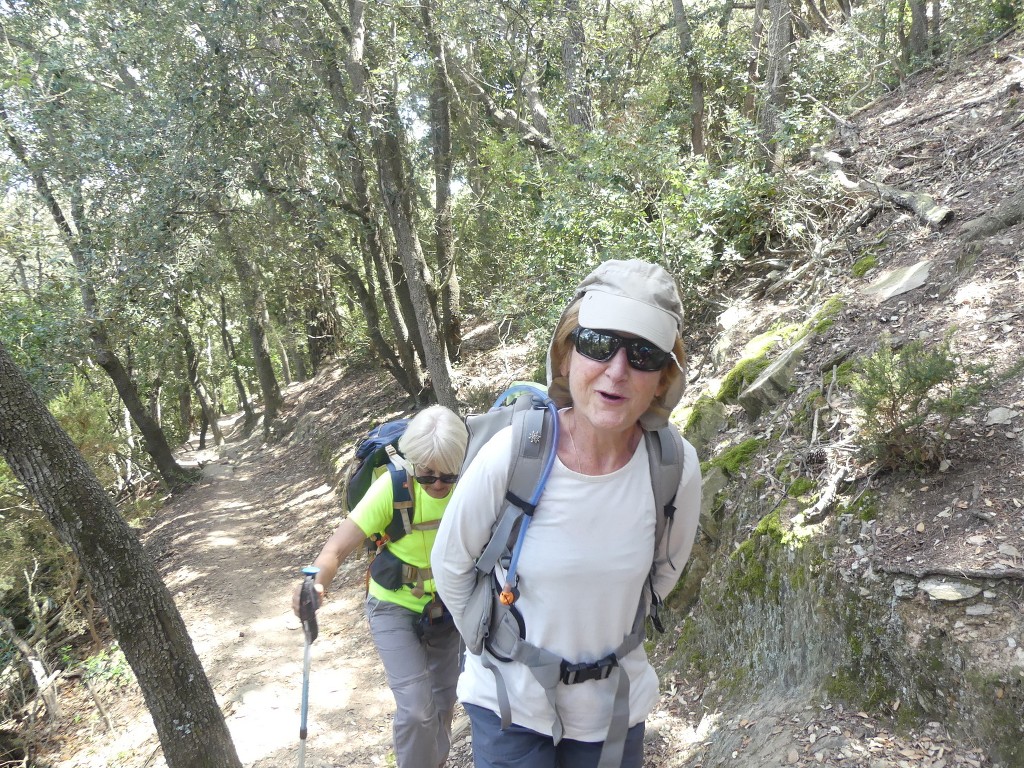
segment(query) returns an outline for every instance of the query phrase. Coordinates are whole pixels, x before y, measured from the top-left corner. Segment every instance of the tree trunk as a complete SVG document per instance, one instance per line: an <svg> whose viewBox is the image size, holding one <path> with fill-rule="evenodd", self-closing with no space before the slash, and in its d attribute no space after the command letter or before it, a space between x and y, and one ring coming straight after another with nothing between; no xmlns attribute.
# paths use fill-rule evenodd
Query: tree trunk
<svg viewBox="0 0 1024 768"><path fill-rule="evenodd" d="M424 388L408 337L408 330L400 313L390 271L383 262L387 259L384 249L383 235L368 197L360 162L353 160L355 174L353 188L356 199L355 207L361 227L360 243L366 262L365 272L367 276L365 285L358 271L323 235L316 231L310 233L310 241L315 249L324 255L338 270L348 286L347 298L354 298L365 318L370 345L381 366L390 373L409 395L415 398ZM399 351L397 356L385 337L372 286L375 273L381 288L384 303L389 315ZM300 216L300 208L281 190L272 189L265 178L260 178L261 186L284 211L293 216ZM343 234L325 222L324 231L331 233L335 242L343 242Z"/></svg>
<svg viewBox="0 0 1024 768"><path fill-rule="evenodd" d="M567 91L568 104L567 117L570 124L586 131L593 130L593 120L592 95L586 63L586 41L582 15L579 0L564 0L567 26L566 34L561 44L563 77Z"/></svg>
<svg viewBox="0 0 1024 768"><path fill-rule="evenodd" d="M149 411L151 418L155 421L157 425L162 427L161 401L160 400L162 385L161 377L157 375L150 388L149 397Z"/></svg>
<svg viewBox="0 0 1024 768"><path fill-rule="evenodd" d="M55 529L59 538L72 549L104 610L126 658L136 676L155 725L168 768L242 768L222 714L184 624L170 594L130 527L122 518L77 450L13 363L5 347L0 342L0 451L16 477L25 485Z"/></svg>
<svg viewBox="0 0 1024 768"><path fill-rule="evenodd" d="M385 92L374 97L374 103L384 102L382 111L375 115L369 113L369 106L363 106L365 124L371 127L372 143L376 157L379 186L414 306L420 338L423 344L425 361L432 380L431 387L438 403L456 410L458 406L451 378L446 348L440 341L427 289L429 275L414 223L414 200L402 142L401 123L393 93ZM364 70L365 24L365 0L350 0L350 47L347 67L354 90L362 103L366 105L366 79Z"/></svg>
<svg viewBox="0 0 1024 768"><path fill-rule="evenodd" d="M414 223L413 193L406 169L403 143L399 134L400 120L395 102L389 100L388 116L391 129L379 132L375 142L378 159L378 181L404 271L405 281L413 306L422 353L431 379L430 386L438 403L457 411L458 405L451 379L447 350L440 336L428 287L431 282L431 276L424 257Z"/></svg>
<svg viewBox="0 0 1024 768"><path fill-rule="evenodd" d="M723 38L727 35L729 24L731 20L735 4L735 0L725 0L722 5L718 25Z"/></svg>
<svg viewBox="0 0 1024 768"><path fill-rule="evenodd" d="M281 377L286 387L290 385L294 380L291 370L290 352L287 344L281 333L277 329L278 325L275 322L274 326L268 327L277 346L281 370Z"/></svg>
<svg viewBox="0 0 1024 768"><path fill-rule="evenodd" d="M932 0L931 4L932 12L930 32L930 49L933 56L938 56L942 51L941 28L941 23L942 17L940 0Z"/></svg>
<svg viewBox="0 0 1024 768"><path fill-rule="evenodd" d="M683 0L672 0L674 17L679 44L681 60L690 82L691 98L690 134L691 150L695 155L704 155L706 152L704 136L704 82L698 68L693 61L692 39L689 22Z"/></svg>
<svg viewBox="0 0 1024 768"><path fill-rule="evenodd" d="M359 209L365 213L362 244L367 258L366 279L372 286L374 275L381 294L381 299L395 338L396 355L384 338L376 303L363 305L368 325L373 321L371 336L375 338L382 360L390 360L392 373L414 399L425 387L425 381L419 364L416 359L414 317L403 313L398 287L395 283L391 266L394 259L378 209L371 201L364 160L362 156L353 159L355 183L353 189ZM371 294L366 297L368 302L372 298Z"/></svg>
<svg viewBox="0 0 1024 768"><path fill-rule="evenodd" d="M180 422L184 440L188 440L195 430L195 419L192 407L192 389L188 383L183 383L179 386L178 393L178 406Z"/></svg>
<svg viewBox="0 0 1024 768"><path fill-rule="evenodd" d="M157 423L153 420L141 399L133 381L128 375L117 356L110 349L105 329L100 323L94 323L90 331L96 352L94 358L111 379L122 401L132 417L142 436L144 449L152 458L161 476L168 488L179 489L191 483L195 478L194 474L183 468L176 462L165 435Z"/></svg>
<svg viewBox="0 0 1024 768"><path fill-rule="evenodd" d="M52 724L59 716L59 704L54 678L47 669L44 660L32 646L19 636L12 622L4 615L0 613L0 637L7 636L9 640L9 644L14 646L21 654L25 661L35 682L37 696L43 699L47 711L48 719Z"/></svg>
<svg viewBox="0 0 1024 768"><path fill-rule="evenodd" d="M441 335L447 348L448 358L458 360L462 341L459 283L455 260L450 189L453 169L451 126L451 109L452 89L448 74L444 48L438 40L433 26L431 0L420 0L421 16L434 64L430 95L430 121L435 180L435 206L434 241L437 267L440 273L441 305Z"/></svg>
<svg viewBox="0 0 1024 768"><path fill-rule="evenodd" d="M196 347L192 338L185 315L179 304L175 303L173 311L183 343L186 359L186 366L189 382L199 401L205 422L213 432L214 444L218 446L224 444L224 436L219 427L215 404L212 400L199 373L200 362Z"/></svg>
<svg viewBox="0 0 1024 768"><path fill-rule="evenodd" d="M314 376L320 369L326 359L338 352L338 334L341 323L336 307L337 299L324 253L314 260L316 276L304 305L306 338L306 347L311 369L309 375Z"/></svg>
<svg viewBox="0 0 1024 768"><path fill-rule="evenodd" d="M254 362L261 388L265 434L269 434L272 424L276 419L283 401L271 358L268 337L269 316L266 305L266 300L258 281L255 269L234 241L226 216L217 214L217 225L238 277L240 291L247 316L248 329L252 345Z"/></svg>
<svg viewBox="0 0 1024 768"><path fill-rule="evenodd" d="M550 137L550 129L548 112L541 98L539 85L540 74L536 72L524 73L520 80L520 88L525 97L533 125L541 134Z"/></svg>
<svg viewBox="0 0 1024 768"><path fill-rule="evenodd" d="M241 377L234 341L230 334L227 323L226 297L221 292L220 299L220 328L222 345L230 367L232 378L238 394L240 404L245 415L243 428L246 434L250 433L256 423L257 418L250 403L244 383Z"/></svg>
<svg viewBox="0 0 1024 768"><path fill-rule="evenodd" d="M23 144L10 128L11 122L4 106L0 102L0 117L8 143L15 155L32 177L35 189L47 207L76 268L84 312L89 325L89 335L95 350L95 360L111 378L122 401L131 414L142 435L145 449L149 454L168 488L177 489L191 482L193 475L176 463L163 431L144 406L134 383L112 348L89 274L89 269L82 240L89 237L79 185L74 185L71 192L72 218L68 218L53 192L44 173L36 168ZM72 227L71 220L76 220L78 232Z"/></svg>
<svg viewBox="0 0 1024 768"><path fill-rule="evenodd" d="M781 115L787 104L789 77L789 51L792 38L791 27L791 15L788 0L769 0L770 23L768 28L767 59L765 70L765 100L762 106L762 117L760 125L766 152L766 159L769 167L779 168L783 161L782 152L777 141L781 127Z"/></svg>
<svg viewBox="0 0 1024 768"><path fill-rule="evenodd" d="M815 3L815 0L806 0L806 5L811 24L817 32L833 32L827 20L821 11Z"/></svg>
<svg viewBox="0 0 1024 768"><path fill-rule="evenodd" d="M747 118L753 120L756 114L756 99L757 85L761 78L760 66L761 50L764 28L763 22L766 0L755 0L754 14L752 23L751 44L748 56L747 74L748 76L746 93L744 98L743 113Z"/></svg>
<svg viewBox="0 0 1024 768"><path fill-rule="evenodd" d="M908 0L911 12L911 23L909 35L907 42L909 57L914 58L926 57L928 51L928 35L927 0Z"/></svg>
<svg viewBox="0 0 1024 768"><path fill-rule="evenodd" d="M345 135L351 148L348 161L350 181L338 170L339 184L352 188L354 213L359 221L359 240L364 262L365 286L355 267L316 234L312 239L340 270L365 316L370 344L382 365L415 400L425 390L425 382L415 356L412 341L413 333L402 312L390 265L392 258L382 217L371 199L365 159L369 151L363 139L364 132L349 122ZM336 59L311 52L311 58L319 63L318 70L330 95L339 119L350 122L358 111L365 118L368 113L365 103L353 108L345 91L343 76ZM374 288L374 277L396 342L393 348L384 336ZM334 51L328 40L319 36L320 49ZM283 198L282 204L295 208L290 200Z"/></svg>

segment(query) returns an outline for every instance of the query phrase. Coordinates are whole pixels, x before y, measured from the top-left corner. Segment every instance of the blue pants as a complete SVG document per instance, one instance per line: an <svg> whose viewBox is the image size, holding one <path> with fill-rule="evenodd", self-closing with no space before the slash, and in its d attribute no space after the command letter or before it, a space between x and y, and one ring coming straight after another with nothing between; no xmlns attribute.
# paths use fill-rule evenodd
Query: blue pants
<svg viewBox="0 0 1024 768"><path fill-rule="evenodd" d="M450 748L450 730L456 697L455 689L459 672L460 637L453 623L421 637L417 630L419 615L403 607L367 596L366 610L372 636L396 702L396 710L393 723L393 739L398 768L439 768L446 761Z"/></svg>
<svg viewBox="0 0 1024 768"><path fill-rule="evenodd" d="M563 738L556 746L551 737L514 724L502 731L500 717L490 710L471 704L463 704L471 722L474 768L594 768L598 765L603 742L585 742ZM621 768L642 768L645 724L642 722L628 729Z"/></svg>

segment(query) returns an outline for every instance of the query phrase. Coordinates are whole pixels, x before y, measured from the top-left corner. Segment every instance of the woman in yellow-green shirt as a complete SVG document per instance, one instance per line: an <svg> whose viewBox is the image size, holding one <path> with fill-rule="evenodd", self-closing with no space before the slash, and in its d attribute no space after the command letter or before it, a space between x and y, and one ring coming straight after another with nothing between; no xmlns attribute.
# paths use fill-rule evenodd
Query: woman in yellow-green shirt
<svg viewBox="0 0 1024 768"><path fill-rule="evenodd" d="M430 555L438 525L451 496L466 449L467 433L464 423L453 411L441 406L431 406L413 417L399 442L399 451L410 466L407 472L413 510L411 530L383 546L372 567L365 607L371 632L397 704L392 733L398 768L439 768L447 760L459 665L459 634L436 594L430 566ZM384 533L395 517L391 476L384 473L331 535L312 565L319 567L314 586L321 600L343 560L370 536ZM297 614L301 583L293 594L293 608Z"/></svg>

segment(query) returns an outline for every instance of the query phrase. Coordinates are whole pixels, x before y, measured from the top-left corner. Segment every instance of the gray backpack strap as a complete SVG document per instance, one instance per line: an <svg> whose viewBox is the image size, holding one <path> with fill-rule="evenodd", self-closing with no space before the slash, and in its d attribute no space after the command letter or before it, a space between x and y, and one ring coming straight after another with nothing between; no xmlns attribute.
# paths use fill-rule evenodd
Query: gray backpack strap
<svg viewBox="0 0 1024 768"><path fill-rule="evenodd" d="M535 512L529 500L538 493L537 487L551 453L558 449L553 438L555 429L553 407L549 408L546 401L542 409L539 395L526 393L518 397L510 408L501 408L466 420L470 435L470 446L463 464L464 469L469 465L481 445L505 426L512 426L512 448L510 456L509 475L505 496L489 541L475 562L476 584L466 607L467 626L463 638L470 653L479 656L509 611L497 598L500 589L496 577L496 566L507 567L526 515Z"/></svg>
<svg viewBox="0 0 1024 768"><path fill-rule="evenodd" d="M682 477L684 452L683 440L678 430L671 424L654 431L644 431L656 508L655 559L664 542L666 529L671 529L675 511L674 500Z"/></svg>
<svg viewBox="0 0 1024 768"><path fill-rule="evenodd" d="M534 510L529 501L550 450L556 450L556 446L544 445L551 442L550 413L545 409L530 408L530 397L521 397L516 403L512 417L513 443L510 465L510 475L502 510L495 528L487 545L477 560L476 569L481 574L490 573L503 556L511 551L523 514L532 515ZM519 405L525 402L525 408Z"/></svg>

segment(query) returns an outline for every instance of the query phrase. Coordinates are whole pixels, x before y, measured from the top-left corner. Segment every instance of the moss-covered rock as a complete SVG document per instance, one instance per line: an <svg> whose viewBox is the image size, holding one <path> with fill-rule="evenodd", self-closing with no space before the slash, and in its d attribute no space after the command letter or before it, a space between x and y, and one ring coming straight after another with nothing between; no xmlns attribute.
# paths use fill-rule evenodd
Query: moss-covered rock
<svg viewBox="0 0 1024 768"><path fill-rule="evenodd" d="M706 458L708 447L711 442L727 422L726 409L721 401L703 394L692 406L682 409L679 415L683 423L682 434L694 447L699 457Z"/></svg>
<svg viewBox="0 0 1024 768"><path fill-rule="evenodd" d="M852 275L859 278L865 275L878 264L878 260L877 256L873 254L869 254L857 260L853 265L851 269Z"/></svg>
<svg viewBox="0 0 1024 768"><path fill-rule="evenodd" d="M754 382L740 392L736 399L752 420L757 419L761 414L789 396L792 387L791 378L794 370L801 360L810 337L806 336L789 348L764 369Z"/></svg>
<svg viewBox="0 0 1024 768"><path fill-rule="evenodd" d="M702 472L706 473L716 467L722 469L728 476L734 476L738 474L741 467L748 462L760 449L763 445L763 441L756 438L751 438L727 449L707 462L702 464Z"/></svg>
<svg viewBox="0 0 1024 768"><path fill-rule="evenodd" d="M763 354L756 357L742 359L730 370L723 380L716 395L716 399L723 403L735 403L740 392L756 379L770 364L767 354Z"/></svg>

